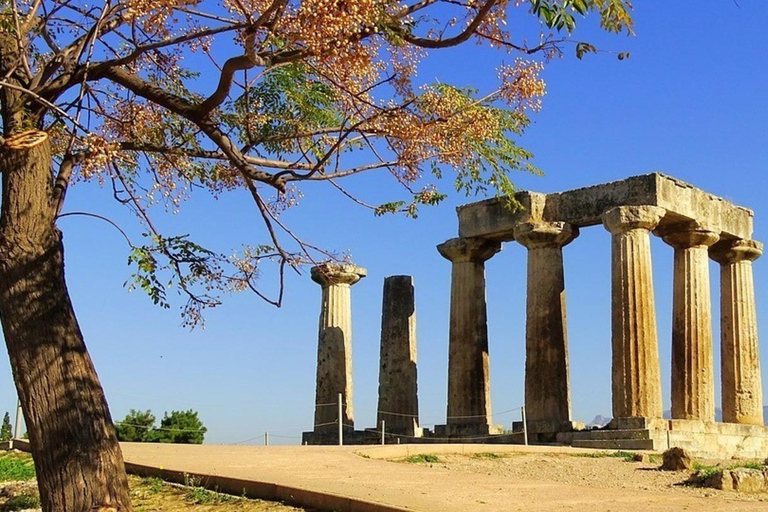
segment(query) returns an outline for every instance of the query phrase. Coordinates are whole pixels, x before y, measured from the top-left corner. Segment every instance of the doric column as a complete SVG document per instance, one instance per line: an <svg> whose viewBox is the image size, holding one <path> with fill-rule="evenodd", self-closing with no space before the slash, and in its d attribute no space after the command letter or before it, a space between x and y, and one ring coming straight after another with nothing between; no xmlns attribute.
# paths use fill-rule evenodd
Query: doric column
<svg viewBox="0 0 768 512"><path fill-rule="evenodd" d="M764 425L761 376L758 343L758 336L752 262L762 254L763 244L750 240L723 240L710 248L710 257L721 264L721 364L723 421L728 422L760 425Z"/></svg>
<svg viewBox="0 0 768 512"><path fill-rule="evenodd" d="M491 413L485 284L484 262L501 249L500 242L477 238L455 238L437 246L441 255L452 262L449 345L447 422L449 426L456 425L468 426L466 431L487 432L491 423Z"/></svg>
<svg viewBox="0 0 768 512"><path fill-rule="evenodd" d="M385 431L414 437L419 431L418 422L416 322L413 277L405 275L387 277L384 282L381 335L377 427L381 426L381 420L385 421Z"/></svg>
<svg viewBox="0 0 768 512"><path fill-rule="evenodd" d="M718 240L718 234L694 224L685 223L659 228L658 232L667 243L674 247L673 317L672 328L671 399L673 419L696 419L704 421L714 421L714 395L713 350L708 247Z"/></svg>
<svg viewBox="0 0 768 512"><path fill-rule="evenodd" d="M613 418L643 417L662 418L661 386L650 245L650 231L655 228L666 212L663 208L652 206L621 206L609 210L602 215L603 224L612 235L612 368Z"/></svg>
<svg viewBox="0 0 768 512"><path fill-rule="evenodd" d="M315 410L315 432L336 432L338 427L335 423L338 416L338 394L342 393L343 421L346 430L354 430L353 402L352 397L351 314L350 287L368 274L364 268L350 265L325 264L311 268L311 278L322 286L322 300L319 326Z"/></svg>
<svg viewBox="0 0 768 512"><path fill-rule="evenodd" d="M571 420L569 381L569 368L567 348L565 292L562 248L578 236L578 228L562 222L529 222L515 226L514 238L528 249L527 278L525 393L526 418L532 422L550 423L556 432L560 425Z"/></svg>

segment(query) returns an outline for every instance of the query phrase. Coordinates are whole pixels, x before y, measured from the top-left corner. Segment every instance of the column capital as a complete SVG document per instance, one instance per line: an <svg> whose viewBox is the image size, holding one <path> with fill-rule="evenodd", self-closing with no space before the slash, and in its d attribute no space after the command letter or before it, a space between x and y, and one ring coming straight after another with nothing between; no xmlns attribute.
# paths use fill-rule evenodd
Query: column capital
<svg viewBox="0 0 768 512"><path fill-rule="evenodd" d="M603 213L601 217L605 228L614 235L622 234L634 229L644 229L649 231L654 229L667 212L664 208L650 205L643 205L641 206L621 206L612 208Z"/></svg>
<svg viewBox="0 0 768 512"><path fill-rule="evenodd" d="M367 276L367 269L350 264L341 264L325 263L320 265L311 267L311 279L325 288L332 285L341 284L352 285L356 283L362 278Z"/></svg>
<svg viewBox="0 0 768 512"><path fill-rule="evenodd" d="M564 222L525 222L516 225L514 229L514 239L527 248L532 249L542 247L563 247L575 239L579 234L578 227L572 225Z"/></svg>
<svg viewBox="0 0 768 512"><path fill-rule="evenodd" d="M684 249L698 247L709 247L719 240L719 233L712 227L703 225L697 222L685 222L681 223L671 224L659 227L654 233L659 236L668 244L675 248Z"/></svg>
<svg viewBox="0 0 768 512"><path fill-rule="evenodd" d="M735 239L723 240L713 245L709 250L709 257L720 264L727 264L736 263L742 261L754 261L762 255L763 251L763 244L754 240Z"/></svg>
<svg viewBox="0 0 768 512"><path fill-rule="evenodd" d="M442 256L454 263L463 262L473 262L480 263L485 261L501 250L501 242L482 238L453 238L437 246L437 249Z"/></svg>

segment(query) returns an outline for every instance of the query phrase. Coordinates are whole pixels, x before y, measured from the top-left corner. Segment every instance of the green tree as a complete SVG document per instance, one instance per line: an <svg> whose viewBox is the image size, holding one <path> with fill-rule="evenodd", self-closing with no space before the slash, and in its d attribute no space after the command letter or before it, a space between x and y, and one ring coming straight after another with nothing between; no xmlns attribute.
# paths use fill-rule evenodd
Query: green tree
<svg viewBox="0 0 768 512"><path fill-rule="evenodd" d="M159 428L153 430L146 440L150 442L172 443L183 444L202 444L207 429L199 418L197 412L190 409L187 411L173 411L169 414L165 413Z"/></svg>
<svg viewBox="0 0 768 512"><path fill-rule="evenodd" d="M146 442L150 434L154 427L156 418L150 410L142 411L131 409L124 419L116 424L117 434L119 441L130 442Z"/></svg>
<svg viewBox="0 0 768 512"><path fill-rule="evenodd" d="M122 455L106 400L68 293L61 226L68 186L74 181L93 180L105 183L104 191L134 213L146 235L145 245L129 240L134 286L146 290L155 303L169 308L168 289L180 293L186 303L182 311L190 326L200 322L202 309L220 305L220 294L247 289L276 305L281 304L284 269L334 256L305 241L281 221L280 212L296 204L304 186L314 194L322 186L332 195L339 191L378 214L398 211L415 217L417 206L434 204L444 197L432 182L447 174L456 189L470 194L486 190L508 196L514 190L509 172L534 170L529 153L516 144L545 89L538 73L544 61L563 52L578 20L592 12L610 32L631 31L629 0L233 0L103 0L3 0L0 24L0 176L3 185L0 218L0 321L29 433L43 511L85 512L104 507L132 511ZM235 188L246 194L263 226L264 237L233 256L229 247L214 251L193 243L184 233L160 233L153 206L161 205L161 211L176 211L191 191L219 196ZM419 60L438 50L469 42L486 44L523 57L499 69L498 89L481 92L468 87L414 84ZM402 184L401 193L385 204L370 204L348 192L338 181L365 173ZM276 262L278 292L270 299L256 283L263 262ZM534 46L519 37L526 25L541 32ZM577 43L576 57L596 50L591 44Z"/></svg>
<svg viewBox="0 0 768 512"><path fill-rule="evenodd" d="M2 423L2 426L0 426L0 441L8 441L12 438L13 432L12 434L12 429L9 412L5 412Z"/></svg>

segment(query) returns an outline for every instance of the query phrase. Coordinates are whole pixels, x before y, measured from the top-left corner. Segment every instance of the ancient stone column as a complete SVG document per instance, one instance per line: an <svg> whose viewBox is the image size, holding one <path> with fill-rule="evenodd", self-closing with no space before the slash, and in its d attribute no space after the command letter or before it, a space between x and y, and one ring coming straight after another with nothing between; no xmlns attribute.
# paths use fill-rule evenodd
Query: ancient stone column
<svg viewBox="0 0 768 512"><path fill-rule="evenodd" d="M411 276L400 275L387 277L384 282L381 336L377 427L381 427L381 422L385 420L385 431L414 437L418 431L417 358L415 305L413 280Z"/></svg>
<svg viewBox="0 0 768 512"><path fill-rule="evenodd" d="M566 323L565 291L562 248L573 240L578 234L578 228L562 222L527 222L515 227L514 238L528 249L527 278L525 393L527 420L532 424L538 424L535 429L557 432L562 424L571 421Z"/></svg>
<svg viewBox="0 0 768 512"><path fill-rule="evenodd" d="M715 408L714 395L714 385L713 350L708 247L718 240L718 234L694 224L686 223L663 227L658 230L664 241L674 247L673 317L672 328L671 399L673 419L695 419L705 421L714 421Z"/></svg>
<svg viewBox="0 0 768 512"><path fill-rule="evenodd" d="M723 421L727 422L760 425L764 425L761 376L758 343L758 336L752 262L762 254L763 244L750 240L724 240L710 247L710 257L721 264L721 364Z"/></svg>
<svg viewBox="0 0 768 512"><path fill-rule="evenodd" d="M650 244L650 231L656 227L666 212L663 208L652 206L621 206L609 210L602 215L603 224L612 235L612 385L614 418L626 418L635 417L662 418L661 385Z"/></svg>
<svg viewBox="0 0 768 512"><path fill-rule="evenodd" d="M491 413L485 282L484 262L500 250L500 242L477 238L455 238L437 246L439 253L453 263L451 287L449 347L447 422L451 433L488 433L491 425Z"/></svg>
<svg viewBox="0 0 768 512"><path fill-rule="evenodd" d="M319 326L315 410L315 432L336 432L339 427L336 423L338 415L338 394L342 393L343 415L342 419L345 430L354 430L353 402L352 397L351 315L350 287L368 274L364 268L350 265L325 264L311 268L311 278L322 286L322 300Z"/></svg>

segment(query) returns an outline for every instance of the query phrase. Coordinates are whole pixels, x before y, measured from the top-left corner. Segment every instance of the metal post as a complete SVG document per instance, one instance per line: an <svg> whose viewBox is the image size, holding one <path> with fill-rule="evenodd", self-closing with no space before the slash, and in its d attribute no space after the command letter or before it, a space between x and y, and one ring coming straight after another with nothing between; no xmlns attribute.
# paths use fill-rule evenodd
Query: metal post
<svg viewBox="0 0 768 512"><path fill-rule="evenodd" d="M265 432L264 438L265 442L265 446L269 446L269 436L268 432Z"/></svg>
<svg viewBox="0 0 768 512"><path fill-rule="evenodd" d="M528 444L528 440L527 423L526 417L525 406L521 406L522 416L523 429L524 437L524 443L527 447Z"/></svg>
<svg viewBox="0 0 768 512"><path fill-rule="evenodd" d="M342 397L342 393L338 393L338 442L339 446L343 446L343 412Z"/></svg>
<svg viewBox="0 0 768 512"><path fill-rule="evenodd" d="M385 443L385 420L382 420L381 423L381 444L384 445Z"/></svg>
<svg viewBox="0 0 768 512"><path fill-rule="evenodd" d="M21 406L20 400L17 400L17 407L15 423L15 427L13 437L16 439L21 439L21 431L22 427L21 425L23 417L23 412Z"/></svg>

